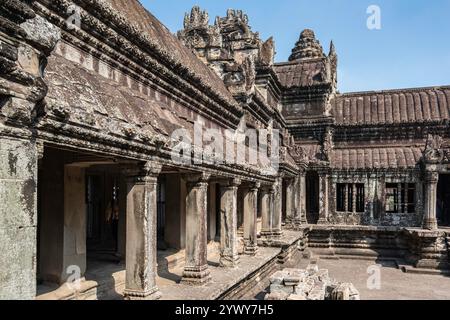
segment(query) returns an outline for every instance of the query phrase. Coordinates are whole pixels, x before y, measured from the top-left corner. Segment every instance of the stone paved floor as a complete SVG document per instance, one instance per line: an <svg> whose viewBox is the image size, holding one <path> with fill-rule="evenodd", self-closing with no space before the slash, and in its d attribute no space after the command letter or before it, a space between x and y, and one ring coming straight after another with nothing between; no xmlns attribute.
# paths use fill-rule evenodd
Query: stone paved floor
<svg viewBox="0 0 450 320"><path fill-rule="evenodd" d="M341 282L352 282L360 292L362 300L416 300L420 299L431 300L450 300L450 277L441 275L426 275L420 274L404 273L396 267L394 261L376 261L354 260L337 260L319 259L318 264L321 269L328 269L331 277ZM367 282L369 275L367 272L368 267L377 264L381 265L381 290L369 290L367 287ZM304 268L308 265L309 260L302 260L297 267Z"/></svg>
<svg viewBox="0 0 450 320"><path fill-rule="evenodd" d="M181 278L183 267L181 266L170 270L170 272L159 272L159 276L157 279L157 284L163 295L162 300L210 300L216 298L227 289L261 267L269 261L276 257L281 249L273 248L259 248L257 255L253 257L247 256L241 256L239 266L234 269L224 269L219 267L219 256L217 255L208 257L212 280L206 285L195 287L178 283Z"/></svg>

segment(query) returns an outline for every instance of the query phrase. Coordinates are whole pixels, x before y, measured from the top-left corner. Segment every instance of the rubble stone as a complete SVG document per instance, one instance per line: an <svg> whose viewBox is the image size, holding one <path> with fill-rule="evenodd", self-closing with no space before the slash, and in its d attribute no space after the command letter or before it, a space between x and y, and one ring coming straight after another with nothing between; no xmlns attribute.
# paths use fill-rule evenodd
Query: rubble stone
<svg viewBox="0 0 450 320"><path fill-rule="evenodd" d="M270 288L270 293L266 295L265 300L360 300L360 296L358 290L350 283L340 283L330 278L328 270L324 269L319 269L317 263L313 262L305 270L297 269L286 269L276 272L270 279L271 283Z"/></svg>

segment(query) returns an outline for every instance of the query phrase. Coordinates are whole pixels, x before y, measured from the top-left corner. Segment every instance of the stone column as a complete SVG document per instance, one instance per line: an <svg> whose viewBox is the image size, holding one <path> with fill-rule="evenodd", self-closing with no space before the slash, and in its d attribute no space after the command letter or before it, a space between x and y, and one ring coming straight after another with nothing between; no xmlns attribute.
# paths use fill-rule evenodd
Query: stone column
<svg viewBox="0 0 450 320"><path fill-rule="evenodd" d="M288 225L292 223L294 219L294 195L295 197L294 188L294 180L290 178L289 179L285 181L287 182L286 187L286 225Z"/></svg>
<svg viewBox="0 0 450 320"><path fill-rule="evenodd" d="M237 197L238 187L240 184L240 180L234 179L225 183L220 183L220 215L221 223L220 246L221 253L220 260L220 265L223 267L236 267L239 263L239 259L237 237Z"/></svg>
<svg viewBox="0 0 450 320"><path fill-rule="evenodd" d="M301 200L300 196L301 188L301 184L300 186L301 181L300 176L296 176L294 180L294 186L293 191L294 189L293 200L293 219L294 225L300 225L301 223Z"/></svg>
<svg viewBox="0 0 450 320"><path fill-rule="evenodd" d="M324 172L320 172L319 175L319 219L318 224L328 224L328 175Z"/></svg>
<svg viewBox="0 0 450 320"><path fill-rule="evenodd" d="M255 183L248 189L245 195L244 200L244 240L245 244L244 253L250 255L254 255L258 252L257 237L257 208L258 192L260 187L260 183Z"/></svg>
<svg viewBox="0 0 450 320"><path fill-rule="evenodd" d="M34 299L36 292L36 255L37 215L37 156L36 145L32 142L0 137L0 259L0 300L25 300Z"/></svg>
<svg viewBox="0 0 450 320"><path fill-rule="evenodd" d="M306 172L301 172L300 177L300 205L301 223L303 224L307 224L306 207Z"/></svg>
<svg viewBox="0 0 450 320"><path fill-rule="evenodd" d="M269 238L272 236L273 216L272 196L272 192L273 188L269 186L263 186L261 189L261 204L262 222L262 226L261 235L264 237Z"/></svg>
<svg viewBox="0 0 450 320"><path fill-rule="evenodd" d="M66 282L71 275L68 271L70 266L78 266L83 277L86 271L87 263L86 230L86 196L85 169L74 165L66 165L64 169L64 229L62 248L63 261L62 259L61 282Z"/></svg>
<svg viewBox="0 0 450 320"><path fill-rule="evenodd" d="M273 217L272 232L272 236L277 237L281 236L282 234L282 201L283 197L282 190L283 192L282 180L280 177L274 186L272 197L273 198L272 203L273 201Z"/></svg>
<svg viewBox="0 0 450 320"><path fill-rule="evenodd" d="M161 169L161 165L153 162L147 162L146 164L138 167L126 170L127 180L127 219L126 223L127 227L126 238L126 279L124 295L128 299L159 299L161 295L156 285L157 251L157 179Z"/></svg>
<svg viewBox="0 0 450 320"><path fill-rule="evenodd" d="M423 228L429 230L434 230L438 229L436 213L437 189L438 182L439 180L439 176L438 172L427 171L425 174L425 196L424 213Z"/></svg>
<svg viewBox="0 0 450 320"><path fill-rule="evenodd" d="M207 197L209 174L188 174L184 176L187 183L186 214L186 233L185 264L182 281L183 282L196 285L205 283L210 280L210 272L208 268L207 255L207 215L208 211L207 202Z"/></svg>

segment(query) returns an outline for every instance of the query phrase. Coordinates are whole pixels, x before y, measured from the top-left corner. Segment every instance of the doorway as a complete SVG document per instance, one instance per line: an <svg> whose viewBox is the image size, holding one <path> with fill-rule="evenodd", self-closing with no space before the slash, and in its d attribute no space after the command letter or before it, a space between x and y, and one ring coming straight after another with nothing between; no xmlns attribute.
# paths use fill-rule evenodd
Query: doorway
<svg viewBox="0 0 450 320"><path fill-rule="evenodd" d="M436 210L438 225L442 227L450 227L450 174L440 174L437 192L437 199Z"/></svg>
<svg viewBox="0 0 450 320"><path fill-rule="evenodd" d="M313 171L307 173L306 178L306 216L308 224L317 224L319 219L319 177L317 172Z"/></svg>

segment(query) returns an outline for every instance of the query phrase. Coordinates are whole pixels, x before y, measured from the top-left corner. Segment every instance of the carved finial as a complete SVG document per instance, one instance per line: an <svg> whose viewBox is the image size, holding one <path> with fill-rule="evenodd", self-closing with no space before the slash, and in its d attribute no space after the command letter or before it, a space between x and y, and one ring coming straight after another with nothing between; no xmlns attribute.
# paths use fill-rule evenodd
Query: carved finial
<svg viewBox="0 0 450 320"><path fill-rule="evenodd" d="M194 6L191 11L190 14L186 13L184 20L184 28L187 29L192 29L202 27L206 27L209 23L209 16L207 12L206 11L202 11L199 6Z"/></svg>
<svg viewBox="0 0 450 320"><path fill-rule="evenodd" d="M301 60L315 58L319 58L324 57L322 45L321 47L320 43L316 39L314 31L310 29L305 29L301 34L299 40L296 44L295 48L292 51L289 61Z"/></svg>
<svg viewBox="0 0 450 320"><path fill-rule="evenodd" d="M228 9L227 12L227 19L229 20L233 18L234 18L235 14L235 10L231 9Z"/></svg>
<svg viewBox="0 0 450 320"><path fill-rule="evenodd" d="M329 56L336 56L336 50L335 48L334 43L332 40L330 43L330 47Z"/></svg>

